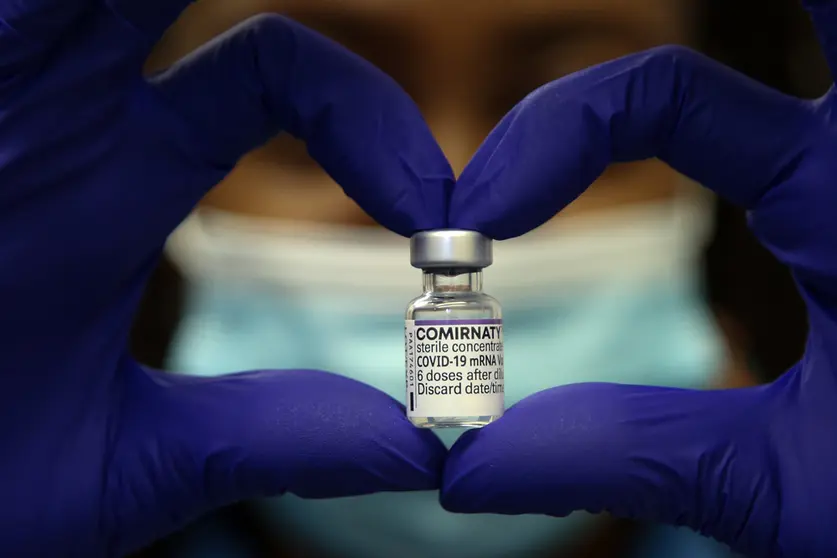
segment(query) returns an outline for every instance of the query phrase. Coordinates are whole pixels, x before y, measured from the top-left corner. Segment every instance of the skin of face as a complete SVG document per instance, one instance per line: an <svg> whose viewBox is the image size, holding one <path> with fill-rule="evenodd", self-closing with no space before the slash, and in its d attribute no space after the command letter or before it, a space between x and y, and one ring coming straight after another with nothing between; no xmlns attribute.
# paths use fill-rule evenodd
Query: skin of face
<svg viewBox="0 0 837 558"><path fill-rule="evenodd" d="M447 0L357 0L342 2L321 0L245 1L204 0L193 5L169 31L148 63L150 69L165 66L246 17L263 12L279 12L322 33L364 57L395 78L416 101L457 175L490 131L507 111L537 86L600 62L663 44L686 43L689 35L685 3L666 0L561 0L536 0L451 2ZM376 225L307 155L303 144L285 133L244 158L230 176L204 199L203 204L239 214L349 225ZM672 196L675 185L682 182L675 172L655 159L637 163L614 165L583 195L560 215L584 214Z"/></svg>

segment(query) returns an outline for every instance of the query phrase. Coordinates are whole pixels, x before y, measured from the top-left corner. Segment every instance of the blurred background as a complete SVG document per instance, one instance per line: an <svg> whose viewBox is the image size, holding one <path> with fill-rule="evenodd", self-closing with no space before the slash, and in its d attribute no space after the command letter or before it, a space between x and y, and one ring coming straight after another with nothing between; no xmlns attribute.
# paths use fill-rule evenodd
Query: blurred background
<svg viewBox="0 0 837 558"><path fill-rule="evenodd" d="M655 160L612 167L566 211L530 235L498 244L494 265L485 271L486 291L504 303L507 335L507 404L554 384L598 380L703 388L753 385L775 379L801 355L807 323L790 275L748 234L744 215ZM246 157L172 237L164 259L149 287L133 333L133 351L142 363L186 374L216 375L243 369L309 367L343 373L403 398L402 311L409 299L419 294L420 273L409 268L404 242L376 226L307 155L303 144L282 135ZM697 49L772 87L803 97L818 97L831 83L807 17L796 0L551 0L397 1L375 0L198 0L169 31L147 64L155 72L256 13L281 13L337 41L393 76L418 104L457 174L500 118L529 92L547 82L597 63L662 44L683 44ZM723 547L687 531L602 517L539 518L461 517L443 512L429 493L308 502L291 497L235 505L206 517L136 555L141 557L226 558L505 558L703 558L732 556ZM369 276L391 290L366 285Z"/></svg>

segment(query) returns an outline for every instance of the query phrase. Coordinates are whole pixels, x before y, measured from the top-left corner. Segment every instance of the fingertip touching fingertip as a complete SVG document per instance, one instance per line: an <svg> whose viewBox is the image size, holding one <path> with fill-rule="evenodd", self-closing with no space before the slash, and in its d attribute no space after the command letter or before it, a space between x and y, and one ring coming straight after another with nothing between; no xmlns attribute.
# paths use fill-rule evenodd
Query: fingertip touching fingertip
<svg viewBox="0 0 837 558"><path fill-rule="evenodd" d="M455 180L453 170L418 111L406 97L385 114L380 114L376 122L365 120L334 123L326 145L308 144L313 156L355 202L379 223L397 234L408 237L420 230L446 228L449 203ZM341 130L352 130L348 136L340 138Z"/></svg>
<svg viewBox="0 0 837 558"><path fill-rule="evenodd" d="M468 479L475 470L474 462L469 463L468 456L468 450L478 439L483 429L471 429L462 434L448 451L447 456L441 476L440 505L447 511L457 513L478 513L477 499L468 494Z"/></svg>
<svg viewBox="0 0 837 558"><path fill-rule="evenodd" d="M403 486L401 490L437 490L441 488L444 468L448 453L447 449L441 441L433 432L417 428L407 422L409 428L413 430L413 439L415 443L409 455L405 453L401 456L409 462L415 474L410 477L408 482Z"/></svg>
<svg viewBox="0 0 837 558"><path fill-rule="evenodd" d="M389 227L403 236L409 237L421 231L447 228L449 224L448 216L451 196L455 182L452 169L440 151L438 160L425 167L426 172L420 173L416 167L405 160L404 164L410 185L405 187L405 194L397 199L398 206L393 214L403 216L403 221L393 223L395 228Z"/></svg>
<svg viewBox="0 0 837 558"><path fill-rule="evenodd" d="M447 187L441 180L439 184L431 184L418 187L412 186L402 187L400 193L391 204L385 204L374 207L368 202L364 202L353 198L377 222L382 226L403 237L409 238L421 231L447 228Z"/></svg>
<svg viewBox="0 0 837 558"><path fill-rule="evenodd" d="M471 160L457 183L451 198L449 222L452 227L474 229L496 240L504 240L522 235L542 225L577 197L603 170L609 156L599 143L579 142L580 136L573 128L590 128L576 104L555 102L556 95L546 86L532 94L510 111L492 132ZM563 122L564 128L555 124Z"/></svg>
<svg viewBox="0 0 837 558"><path fill-rule="evenodd" d="M512 206L499 199L496 203L485 198L491 197L487 186L484 192L469 200L454 197L451 202L448 223L451 228L476 231L494 240L500 241L518 237L535 229L545 223L554 215L554 211L530 211Z"/></svg>
<svg viewBox="0 0 837 558"><path fill-rule="evenodd" d="M509 222L507 213L502 206L498 207L492 200L491 186L487 184L460 180L456 184L454 189L451 193L448 208L448 226L455 229L476 231L494 240L502 240L515 236L514 231L508 230L518 228Z"/></svg>

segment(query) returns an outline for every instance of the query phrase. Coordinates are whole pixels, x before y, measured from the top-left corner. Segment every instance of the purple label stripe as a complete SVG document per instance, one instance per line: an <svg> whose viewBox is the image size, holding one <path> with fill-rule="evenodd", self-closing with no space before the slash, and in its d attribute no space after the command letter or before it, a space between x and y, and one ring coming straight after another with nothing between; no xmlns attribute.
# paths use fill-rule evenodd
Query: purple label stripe
<svg viewBox="0 0 837 558"><path fill-rule="evenodd" d="M415 326L433 326L437 325L441 326L446 325L482 325L501 324L503 319L468 319L460 320L453 319L449 320L415 320Z"/></svg>

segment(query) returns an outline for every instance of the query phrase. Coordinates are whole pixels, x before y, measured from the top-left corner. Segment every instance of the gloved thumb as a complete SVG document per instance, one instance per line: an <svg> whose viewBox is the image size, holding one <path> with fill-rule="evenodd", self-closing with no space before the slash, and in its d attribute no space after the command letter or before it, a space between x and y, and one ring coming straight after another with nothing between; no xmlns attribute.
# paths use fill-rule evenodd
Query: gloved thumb
<svg viewBox="0 0 837 558"><path fill-rule="evenodd" d="M606 511L620 517L686 526L738 548L758 548L772 539L773 517L767 511L776 509L774 466L764 431L765 408L771 386L723 391L701 391L608 384L579 384L538 392L509 409L502 419L478 431L467 432L451 450L443 476L441 505L453 512L516 514L531 513L564 516L581 509L594 513Z"/></svg>
<svg viewBox="0 0 837 558"><path fill-rule="evenodd" d="M257 372L213 378L193 378L135 368L131 374L130 398L123 408L108 495L116 500L109 507L120 550L131 550L173 531L207 511L245 499L290 493L309 498L339 497L384 491L437 490L447 449L432 432L416 429L406 420L403 406L382 392L364 384L334 374L307 370Z"/></svg>

